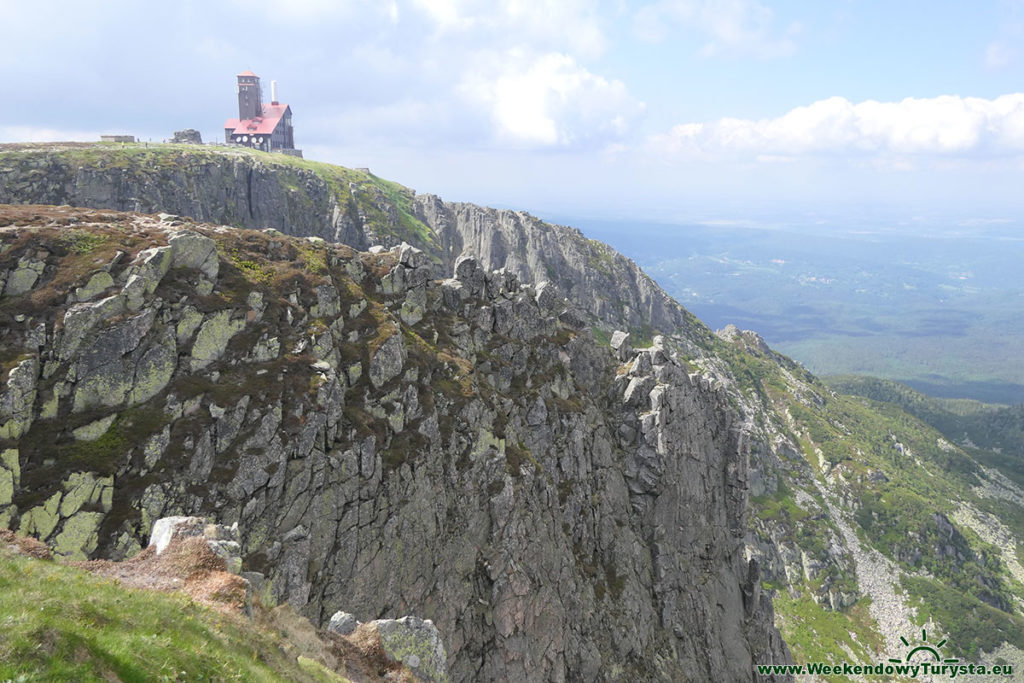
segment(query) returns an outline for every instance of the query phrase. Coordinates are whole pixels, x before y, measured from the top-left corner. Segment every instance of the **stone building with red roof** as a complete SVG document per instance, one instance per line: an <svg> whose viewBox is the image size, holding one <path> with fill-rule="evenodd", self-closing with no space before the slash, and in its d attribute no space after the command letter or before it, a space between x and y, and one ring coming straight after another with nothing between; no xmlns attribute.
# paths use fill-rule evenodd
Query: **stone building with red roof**
<svg viewBox="0 0 1024 683"><path fill-rule="evenodd" d="M276 81L271 81L271 103L263 104L259 77L249 70L237 75L237 87L239 111L238 118L229 118L225 123L225 142L272 152L281 152L302 157L301 151L295 149L291 110L289 105L278 102L277 97Z"/></svg>

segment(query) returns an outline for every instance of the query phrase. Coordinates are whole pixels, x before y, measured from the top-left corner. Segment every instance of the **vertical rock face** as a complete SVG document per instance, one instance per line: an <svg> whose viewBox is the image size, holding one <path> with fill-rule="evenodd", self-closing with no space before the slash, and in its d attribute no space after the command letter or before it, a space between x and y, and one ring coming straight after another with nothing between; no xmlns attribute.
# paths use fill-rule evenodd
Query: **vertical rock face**
<svg viewBox="0 0 1024 683"><path fill-rule="evenodd" d="M607 325L682 334L688 338L707 337L708 331L629 260L600 242L586 239L577 229L548 224L524 212L490 209L470 204L445 202L433 195L420 195L367 174L333 166L296 161L273 155L206 149L155 148L146 151L88 146L55 151L44 146L0 153L0 203L62 204L155 213L165 211L202 220L249 228L274 228L292 236L316 236L364 250L373 243L391 247L406 241L423 250L439 268L434 275L450 274L459 256L472 255L487 272L503 267L526 282L552 281L572 303ZM24 268L14 277L17 288L34 275Z"/></svg>
<svg viewBox="0 0 1024 683"><path fill-rule="evenodd" d="M696 332L699 324L631 261L600 242L586 239L577 229L546 223L524 212L492 209L464 203L447 203L432 195L416 195L414 206L415 214L439 236L444 262L449 268L461 254L472 254L486 270L505 268L523 280L538 283L549 279L558 286L561 295L583 308L599 320L625 327L639 328L644 327L689 334Z"/></svg>
<svg viewBox="0 0 1024 683"><path fill-rule="evenodd" d="M145 217L52 209L76 219L76 230L9 228L0 233L0 279L17 270L28 254L42 265L29 290L0 299L0 343L13 364L5 364L0 401L7 431L0 438L0 516L73 555L126 556L146 543L154 520L171 515L202 515L228 526L238 523L242 570L266 575L266 592L324 624L341 608L363 622L394 614L414 614L432 621L442 636L452 680L754 680L753 664L787 660L755 567L743 559L748 443L718 383L687 365L691 341L657 338L652 347L633 349L620 338L615 351L593 342L586 310L573 310L560 292L521 283L513 267L494 271L486 259L461 259L448 280L434 280L435 266L409 245L370 254L264 233L168 225ZM113 283L84 303L75 297L102 270ZM51 217L27 212L6 222L45 225Z"/></svg>
<svg viewBox="0 0 1024 683"><path fill-rule="evenodd" d="M347 176L335 186L297 162L285 167L242 152L212 151L202 147L183 149L179 147L125 148L73 144L59 153L43 147L24 153L0 153L0 203L64 204L150 213L165 212L233 226L257 228L276 227L297 235L313 235L359 247L368 246L366 230L361 228L377 213L368 216L356 204L357 187L349 188ZM24 270L15 275L17 288L32 277ZM372 192L366 202L376 201L376 193Z"/></svg>

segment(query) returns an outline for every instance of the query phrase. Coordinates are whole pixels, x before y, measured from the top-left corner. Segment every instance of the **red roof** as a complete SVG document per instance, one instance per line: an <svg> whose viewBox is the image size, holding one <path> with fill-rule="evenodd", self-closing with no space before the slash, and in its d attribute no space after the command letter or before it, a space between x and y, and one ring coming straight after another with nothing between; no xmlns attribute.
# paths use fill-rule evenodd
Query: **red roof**
<svg viewBox="0 0 1024 683"><path fill-rule="evenodd" d="M256 77L256 73L255 75L251 70L247 70L239 74L236 75L240 76L245 76Z"/></svg>
<svg viewBox="0 0 1024 683"><path fill-rule="evenodd" d="M233 134L266 135L272 134L289 108L287 104L263 104L263 117L241 120L233 118L227 120L224 127L233 131Z"/></svg>

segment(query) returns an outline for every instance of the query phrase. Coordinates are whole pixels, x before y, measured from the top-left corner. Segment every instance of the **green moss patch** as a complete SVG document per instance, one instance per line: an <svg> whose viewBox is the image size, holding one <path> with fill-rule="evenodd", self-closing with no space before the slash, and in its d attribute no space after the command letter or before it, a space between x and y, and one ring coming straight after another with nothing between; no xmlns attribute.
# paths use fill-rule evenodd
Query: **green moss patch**
<svg viewBox="0 0 1024 683"><path fill-rule="evenodd" d="M160 409L145 405L120 412L108 430L93 441L77 441L71 435L69 430L61 431L52 420L36 420L28 433L19 442L23 462L20 491L15 496L14 502L23 510L39 504L57 489L70 472L93 472L100 476L111 476L127 461L133 449L145 442L148 437L160 431L169 420ZM92 413L75 416L84 424L95 417Z"/></svg>
<svg viewBox="0 0 1024 683"><path fill-rule="evenodd" d="M807 596L793 598L786 594L775 596L774 602L777 623L786 642L789 646L796 662L832 662L851 661L844 647L852 653L858 663L869 664L877 663L884 649L884 642L875 631L875 623L868 611L869 600L863 599L845 611L833 611L823 607ZM869 677L868 680L889 680L883 677ZM850 680L843 677L829 680Z"/></svg>

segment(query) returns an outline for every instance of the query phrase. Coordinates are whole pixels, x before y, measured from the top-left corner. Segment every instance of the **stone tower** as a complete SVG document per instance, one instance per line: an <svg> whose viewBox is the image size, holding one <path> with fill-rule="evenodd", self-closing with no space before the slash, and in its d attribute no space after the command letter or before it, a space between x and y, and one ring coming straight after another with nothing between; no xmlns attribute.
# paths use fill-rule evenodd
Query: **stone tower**
<svg viewBox="0 0 1024 683"><path fill-rule="evenodd" d="M237 88L239 108L239 119L243 120L256 118L262 116L262 102L259 77L249 70L237 75Z"/></svg>

